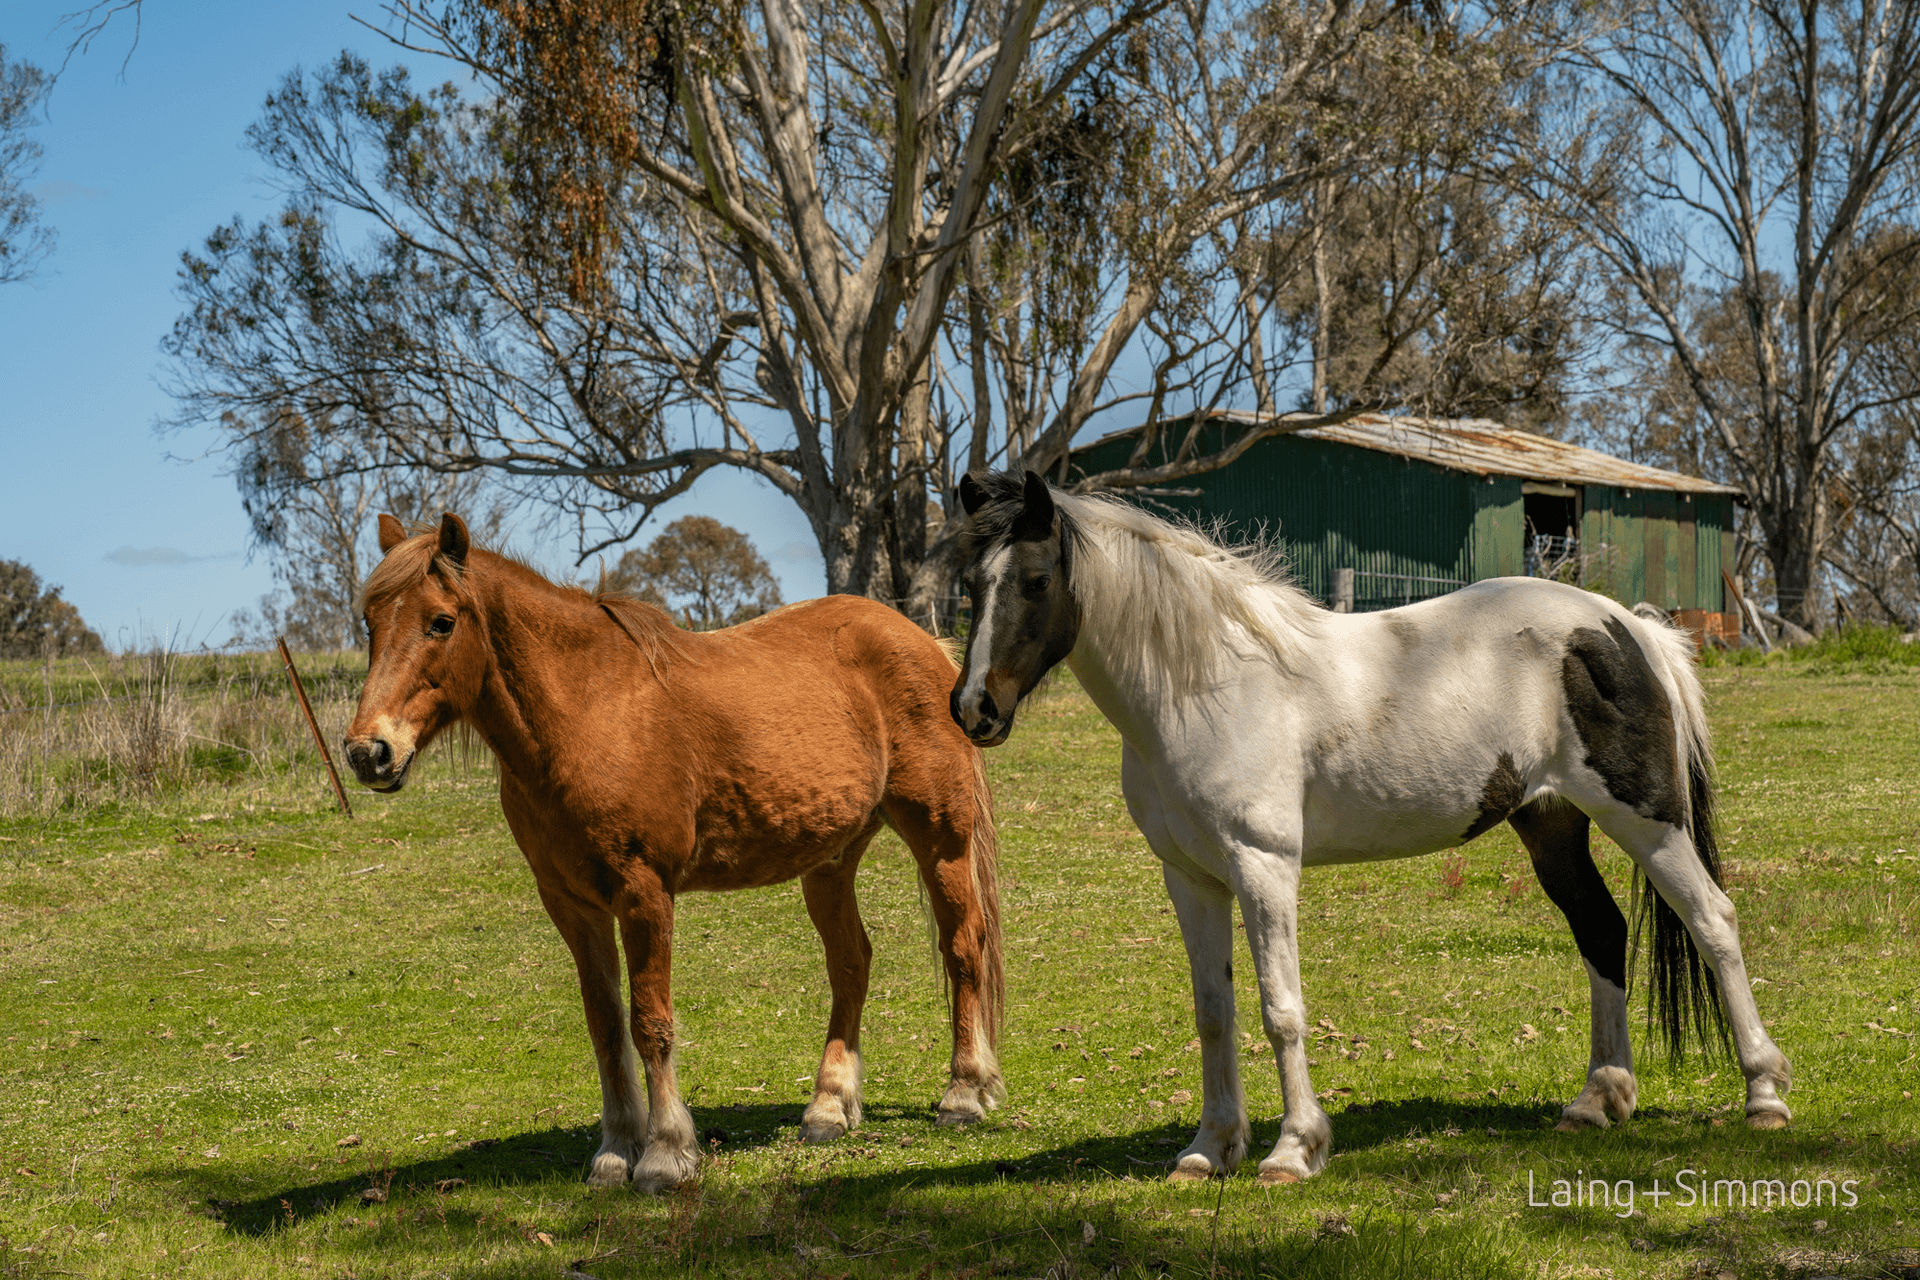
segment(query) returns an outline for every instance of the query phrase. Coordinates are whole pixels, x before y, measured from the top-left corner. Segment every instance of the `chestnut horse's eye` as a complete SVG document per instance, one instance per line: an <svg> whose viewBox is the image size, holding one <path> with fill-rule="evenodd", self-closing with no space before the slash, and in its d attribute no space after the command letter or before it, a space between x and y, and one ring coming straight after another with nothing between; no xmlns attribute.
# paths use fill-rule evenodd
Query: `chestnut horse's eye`
<svg viewBox="0 0 1920 1280"><path fill-rule="evenodd" d="M429 627L430 634L437 636L446 636L454 629L455 621L454 617L442 615L433 620Z"/></svg>

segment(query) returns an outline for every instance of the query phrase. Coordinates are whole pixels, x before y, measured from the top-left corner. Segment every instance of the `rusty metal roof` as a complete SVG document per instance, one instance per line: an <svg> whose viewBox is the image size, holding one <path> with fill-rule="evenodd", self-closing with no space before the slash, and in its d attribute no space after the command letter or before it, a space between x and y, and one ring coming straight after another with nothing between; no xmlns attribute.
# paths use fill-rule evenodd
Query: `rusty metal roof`
<svg viewBox="0 0 1920 1280"><path fill-rule="evenodd" d="M1485 419L1439 420L1366 413L1335 425L1302 429L1295 434L1306 438L1330 441L1421 460L1445 468L1480 475L1499 475L1567 485L1600 484L1629 490L1658 489L1690 493L1744 496L1736 487L1620 459L1598 451L1506 427ZM1260 423L1259 415L1238 411L1217 411L1210 416L1248 427ZM1137 427L1115 435L1133 434Z"/></svg>

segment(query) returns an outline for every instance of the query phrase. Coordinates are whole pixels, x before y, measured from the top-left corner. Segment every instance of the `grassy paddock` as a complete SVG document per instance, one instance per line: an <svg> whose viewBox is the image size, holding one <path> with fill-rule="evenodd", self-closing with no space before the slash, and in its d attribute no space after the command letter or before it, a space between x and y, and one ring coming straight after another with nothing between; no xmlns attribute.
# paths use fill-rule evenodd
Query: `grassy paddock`
<svg viewBox="0 0 1920 1280"><path fill-rule="evenodd" d="M1026 712L1013 742L992 755L1002 828L1010 993L1003 1057L1012 1096L984 1125L951 1133L930 1123L947 1061L941 995L906 856L883 837L860 874L877 959L867 1022L867 1122L832 1148L799 1148L795 1133L828 1010L822 962L796 887L683 900L675 942L683 1085L712 1155L699 1182L663 1199L585 1190L599 1100L570 963L505 832L487 780L444 755L400 798L357 797L358 819L336 818L310 771L0 821L0 1276L370 1277L740 1274L811 1276L1665 1276L1878 1275L1919 1259L1915 1019L1920 812L1910 754L1920 675L1888 665L1722 667L1707 673L1720 746L1729 873L1763 1016L1796 1066L1791 1129L1755 1134L1742 1124L1739 1073L1727 1063L1642 1057L1640 1114L1612 1131L1564 1136L1550 1126L1585 1074L1587 986L1570 938L1505 827L1452 856L1310 874L1302 900L1305 989L1338 1154L1310 1184L1259 1191L1249 1177L1171 1188L1160 1177L1197 1117L1198 1068L1183 950L1153 862L1117 799L1118 740L1068 679ZM1740 1209L1648 1200L1685 1167L1719 1180L1850 1181L1857 1205ZM1270 1053L1257 1035L1243 1049L1258 1156L1277 1136L1279 1096ZM1634 1182L1634 1208L1531 1206L1574 1177ZM1624 900L1625 862L1608 847L1601 867ZM1243 1013L1256 1007L1243 943L1238 982Z"/></svg>

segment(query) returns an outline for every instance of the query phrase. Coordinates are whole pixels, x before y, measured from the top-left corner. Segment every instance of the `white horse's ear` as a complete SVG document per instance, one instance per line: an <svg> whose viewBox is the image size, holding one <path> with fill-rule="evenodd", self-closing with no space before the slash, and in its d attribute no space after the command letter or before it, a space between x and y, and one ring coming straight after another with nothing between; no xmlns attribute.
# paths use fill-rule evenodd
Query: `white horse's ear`
<svg viewBox="0 0 1920 1280"><path fill-rule="evenodd" d="M987 496L984 487L969 473L964 474L958 486L958 497L964 512L970 517L976 513L986 501Z"/></svg>
<svg viewBox="0 0 1920 1280"><path fill-rule="evenodd" d="M1023 489L1023 509L1018 523L1028 537L1044 537L1051 532L1055 513L1055 506L1049 486L1039 474L1027 469Z"/></svg>
<svg viewBox="0 0 1920 1280"><path fill-rule="evenodd" d="M405 530L400 520L390 514L381 513L377 518L378 544L383 555L389 552L406 538Z"/></svg>
<svg viewBox="0 0 1920 1280"><path fill-rule="evenodd" d="M464 566L470 547L470 539L467 527L462 519L454 513L446 512L443 517L439 532L439 552L458 565Z"/></svg>

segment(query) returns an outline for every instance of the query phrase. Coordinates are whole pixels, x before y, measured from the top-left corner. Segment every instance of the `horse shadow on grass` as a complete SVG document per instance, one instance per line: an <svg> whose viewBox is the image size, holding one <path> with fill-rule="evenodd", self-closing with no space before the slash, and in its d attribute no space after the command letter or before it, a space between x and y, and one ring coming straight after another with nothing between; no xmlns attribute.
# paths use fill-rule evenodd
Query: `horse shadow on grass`
<svg viewBox="0 0 1920 1280"><path fill-rule="evenodd" d="M599 1140L597 1127L553 1127L470 1141L415 1160L378 1141L324 1157L315 1176L302 1178L293 1170L246 1170L232 1166L208 1166L174 1171L203 1197L204 1212L236 1235L262 1235L314 1217L408 1201L433 1205L451 1219L461 1216L455 1194L464 1187L548 1185L557 1177L582 1180ZM948 1187L1100 1177L1154 1180L1164 1175L1193 1134L1191 1121L1171 1119L1112 1135L1093 1135L1043 1148L1016 1159L954 1159L907 1168L861 1169L862 1135L879 1126L932 1118L931 1112L907 1106L870 1106L863 1129L829 1146L803 1149L821 1155L856 1153L833 1162L830 1171L803 1177L836 1179L843 1185L876 1189L925 1181L931 1174ZM1423 1136L1441 1138L1491 1129L1515 1137L1531 1134L1550 1144L1559 1106L1535 1100L1469 1103L1420 1097L1331 1108L1336 1152L1360 1153ZM725 1156L795 1149L798 1105L738 1103L691 1109L705 1150ZM1278 1136L1279 1117L1257 1119L1246 1171Z"/></svg>
<svg viewBox="0 0 1920 1280"><path fill-rule="evenodd" d="M1522 1255L1592 1229L1573 1209L1499 1215L1507 1226L1492 1230L1485 1210L1524 1204L1513 1170L1632 1158L1643 1169L1674 1156L1697 1159L1752 1140L1733 1115L1716 1131L1710 1115L1651 1106L1605 1133L1558 1134L1559 1103L1535 1098L1418 1096L1347 1104L1328 1098L1336 1155L1354 1158L1304 1187L1264 1190L1253 1183L1252 1167L1278 1135L1278 1116L1257 1117L1248 1161L1235 1179L1140 1197L1106 1192L1116 1181L1157 1184L1192 1136L1192 1115L1142 1115L1124 1132L1054 1142L1022 1132L1007 1113L976 1132L990 1144L935 1129L929 1108L873 1105L861 1130L827 1147L797 1144L798 1103L692 1107L695 1124L722 1171L729 1155L759 1155L754 1164L658 1200L621 1191L589 1192L581 1183L598 1139L597 1126L532 1129L409 1160L376 1144L344 1153L352 1162L330 1176L303 1177L306 1167L180 1169L232 1236L262 1239L310 1218L327 1236L390 1262L413 1255L465 1280L507 1280L527 1273L524 1253L444 1265L449 1239L513 1236L583 1259L577 1270L611 1276L636 1265L699 1259L723 1273L754 1274L799 1262L802 1274L829 1275L861 1260L884 1270L898 1260L1030 1275L1165 1275L1218 1264L1230 1275L1279 1274L1298 1280L1448 1276L1471 1280L1523 1280ZM1757 1264L1772 1256L1766 1238L1634 1224L1666 1258L1693 1259L1704 1247ZM1348 1220L1345 1188L1355 1177L1393 1186L1390 1202ZM1776 1158L1812 1159L1823 1137L1789 1131L1762 1139ZM1473 1187L1465 1212L1442 1213L1443 1190ZM925 1158L903 1168L892 1146ZM617 1257L612 1271L583 1263Z"/></svg>

